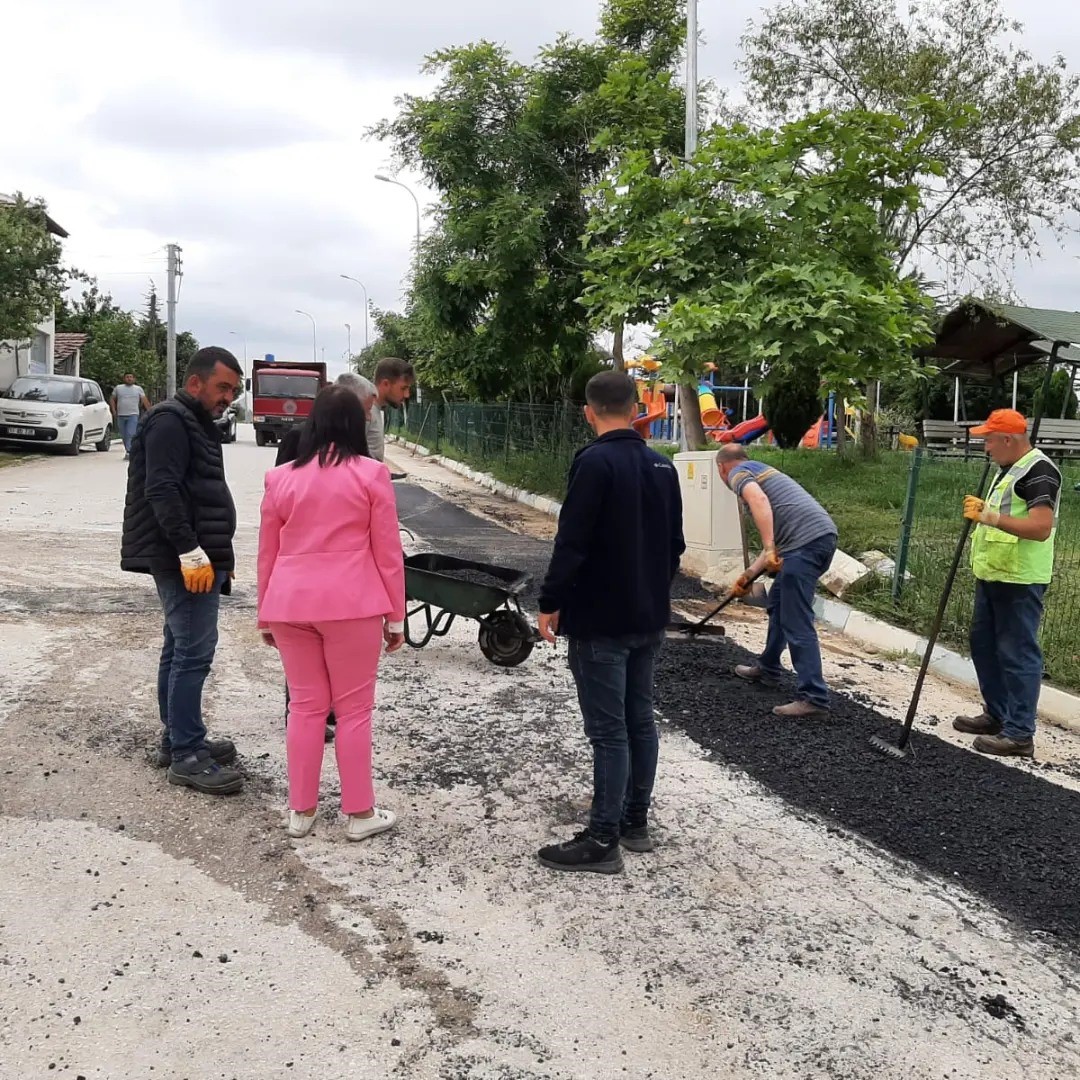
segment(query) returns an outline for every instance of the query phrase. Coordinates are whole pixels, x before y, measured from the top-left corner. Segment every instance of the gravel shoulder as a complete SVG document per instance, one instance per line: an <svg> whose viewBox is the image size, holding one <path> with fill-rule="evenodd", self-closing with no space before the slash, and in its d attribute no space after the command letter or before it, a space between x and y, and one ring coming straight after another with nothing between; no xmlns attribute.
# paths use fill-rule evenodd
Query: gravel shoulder
<svg viewBox="0 0 1080 1080"><path fill-rule="evenodd" d="M225 452L242 522L238 595L222 609L222 644L206 700L215 731L236 738L249 784L241 797L214 802L169 786L144 757L156 734L152 686L160 628L149 585L115 568L124 471L117 454L32 462L4 471L0 486L0 1021L0 1074L123 1078L200 1076L524 1080L635 1078L1064 1078L1080 1071L1074 1036L1078 965L1070 943L1041 936L947 875L931 873L829 820L828 810L780 797L750 769L727 759L675 715L664 722L656 815L661 847L654 856L629 858L622 878L584 881L540 872L532 858L537 845L576 829L588 790L589 764L563 650L539 650L519 669L500 671L482 659L472 623L456 626L447 639L384 664L375 724L377 785L382 801L402 815L400 828L365 845L346 845L334 810L336 768L324 769L323 813L309 842L289 842L281 829L285 786L280 662L254 632L253 563L262 475L272 458L243 438ZM431 519L454 517L453 543L504 554L506 565L541 558L542 529L520 510L407 459L416 547L453 552ZM899 700L859 658L830 653L830 674ZM690 674L711 717L733 714L698 662ZM725 621L736 643L750 646L761 627L744 613ZM964 697L935 685L939 712ZM484 529L496 521L525 533L514 537ZM886 664L900 687L904 665Z"/></svg>

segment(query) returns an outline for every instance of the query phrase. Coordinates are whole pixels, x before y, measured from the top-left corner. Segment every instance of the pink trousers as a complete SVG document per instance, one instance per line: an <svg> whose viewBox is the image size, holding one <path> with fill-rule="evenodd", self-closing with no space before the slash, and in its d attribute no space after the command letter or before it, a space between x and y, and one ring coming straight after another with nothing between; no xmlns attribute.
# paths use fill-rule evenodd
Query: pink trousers
<svg viewBox="0 0 1080 1080"><path fill-rule="evenodd" d="M341 787L341 809L346 815L370 811L375 805L371 765L372 753L371 723L377 671L382 643L382 617L314 624L270 623L270 627L281 656L291 697L286 734L290 808L296 811L307 811L317 806L325 738L326 718L332 707L337 719L335 748Z"/></svg>

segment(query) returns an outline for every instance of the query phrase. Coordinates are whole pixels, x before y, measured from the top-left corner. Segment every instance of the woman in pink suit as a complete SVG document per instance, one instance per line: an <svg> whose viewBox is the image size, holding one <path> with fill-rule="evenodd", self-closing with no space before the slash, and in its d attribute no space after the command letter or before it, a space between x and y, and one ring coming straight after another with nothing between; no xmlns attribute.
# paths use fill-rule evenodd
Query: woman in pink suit
<svg viewBox="0 0 1080 1080"><path fill-rule="evenodd" d="M387 467L367 456L365 409L351 389L331 385L318 395L294 462L271 470L266 476L258 555L258 619L265 642L279 648L291 694L286 737L290 801L289 836L305 837L314 824L319 789L326 718L332 707L337 716L336 752L348 840L361 840L392 828L397 817L390 811L376 806L371 771L371 720L381 645L391 653L402 647L405 613L404 570L395 499Z"/></svg>

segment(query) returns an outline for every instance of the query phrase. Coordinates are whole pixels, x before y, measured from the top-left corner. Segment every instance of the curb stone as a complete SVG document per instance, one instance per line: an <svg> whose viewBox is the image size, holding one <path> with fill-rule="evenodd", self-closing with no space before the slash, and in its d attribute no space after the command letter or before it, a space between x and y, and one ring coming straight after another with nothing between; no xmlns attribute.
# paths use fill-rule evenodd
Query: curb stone
<svg viewBox="0 0 1080 1080"><path fill-rule="evenodd" d="M834 599L818 596L815 600L815 612L819 621L862 644L884 650L922 655L927 645L927 639L868 615ZM485 489L557 518L562 506L559 502L506 484L487 474L476 471L458 461L434 453L426 447L407 442L398 436L388 434L387 439L397 445L474 482ZM1039 713L1041 718L1062 728L1080 733L1080 697L1045 684L1040 692ZM961 654L941 646L936 646L929 670L946 681L971 689L978 689L978 682L972 662Z"/></svg>

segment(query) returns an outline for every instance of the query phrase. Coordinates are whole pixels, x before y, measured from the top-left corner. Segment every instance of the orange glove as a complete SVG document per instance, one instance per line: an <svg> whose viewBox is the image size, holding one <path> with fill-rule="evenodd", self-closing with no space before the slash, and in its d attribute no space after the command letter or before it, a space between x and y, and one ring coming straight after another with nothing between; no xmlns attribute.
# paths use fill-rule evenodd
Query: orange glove
<svg viewBox="0 0 1080 1080"><path fill-rule="evenodd" d="M783 565L783 560L777 553L775 548L769 548L764 552L765 558L765 572L772 574L778 573Z"/></svg>
<svg viewBox="0 0 1080 1080"><path fill-rule="evenodd" d="M751 593L752 583L750 577L746 574L742 574L736 581L731 588L731 592L734 597L739 599L747 597Z"/></svg>
<svg viewBox="0 0 1080 1080"><path fill-rule="evenodd" d="M963 516L968 520L995 528L1000 520L1000 513L987 507L983 499L967 494L964 498L963 509Z"/></svg>
<svg viewBox="0 0 1080 1080"><path fill-rule="evenodd" d="M180 566L186 590L194 594L208 594L213 590L216 579L216 572L206 553L199 547L190 552L180 555Z"/></svg>

